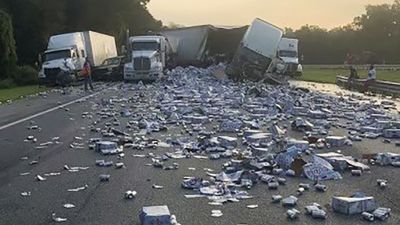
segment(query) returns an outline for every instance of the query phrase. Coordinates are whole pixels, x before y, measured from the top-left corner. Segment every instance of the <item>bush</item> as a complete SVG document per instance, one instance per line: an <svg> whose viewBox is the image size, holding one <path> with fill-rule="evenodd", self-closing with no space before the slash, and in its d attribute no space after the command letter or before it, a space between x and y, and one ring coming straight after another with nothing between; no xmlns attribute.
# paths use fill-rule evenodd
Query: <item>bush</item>
<svg viewBox="0 0 400 225"><path fill-rule="evenodd" d="M13 73L13 79L15 83L16 84L20 86L29 85L33 85L38 84L38 73L33 67L29 66L18 66Z"/></svg>
<svg viewBox="0 0 400 225"><path fill-rule="evenodd" d="M15 84L12 79L3 79L5 80L0 80L0 89L5 89L10 88L15 86Z"/></svg>
<svg viewBox="0 0 400 225"><path fill-rule="evenodd" d="M16 63L17 59L16 54L16 48L15 43L11 18L8 14L0 9L0 69L1 67L0 79L5 79L9 78L12 72L15 68Z"/></svg>

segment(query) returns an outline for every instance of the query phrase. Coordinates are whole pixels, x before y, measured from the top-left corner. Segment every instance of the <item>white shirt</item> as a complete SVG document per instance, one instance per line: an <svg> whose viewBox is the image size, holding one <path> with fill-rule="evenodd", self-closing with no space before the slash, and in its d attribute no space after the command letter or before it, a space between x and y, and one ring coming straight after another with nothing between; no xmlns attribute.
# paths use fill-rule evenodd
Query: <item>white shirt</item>
<svg viewBox="0 0 400 225"><path fill-rule="evenodd" d="M376 80L376 69L375 68L370 70L369 69L368 76L367 80Z"/></svg>

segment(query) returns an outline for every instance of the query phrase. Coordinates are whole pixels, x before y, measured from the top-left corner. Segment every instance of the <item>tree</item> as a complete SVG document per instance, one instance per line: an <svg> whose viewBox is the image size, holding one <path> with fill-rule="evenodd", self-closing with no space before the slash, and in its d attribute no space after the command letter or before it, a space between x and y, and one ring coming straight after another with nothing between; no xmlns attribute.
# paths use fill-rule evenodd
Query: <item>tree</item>
<svg viewBox="0 0 400 225"><path fill-rule="evenodd" d="M147 6L148 0L116 0L112 1L108 0L0 0L0 8L6 8L13 19L13 25L15 32L15 38L17 46L17 53L20 64L34 64L39 53L46 49L47 42L50 36L55 34L91 30L115 36L117 41L117 45L122 45L125 41L127 28L134 34L143 34L149 31L157 31L161 29L162 25L161 21L156 21L148 11Z"/></svg>
<svg viewBox="0 0 400 225"><path fill-rule="evenodd" d="M0 71L1 71L0 75L0 79L4 79L10 77L11 73L15 68L17 59L15 41L13 35L13 29L11 19L9 15L5 11L0 10Z"/></svg>

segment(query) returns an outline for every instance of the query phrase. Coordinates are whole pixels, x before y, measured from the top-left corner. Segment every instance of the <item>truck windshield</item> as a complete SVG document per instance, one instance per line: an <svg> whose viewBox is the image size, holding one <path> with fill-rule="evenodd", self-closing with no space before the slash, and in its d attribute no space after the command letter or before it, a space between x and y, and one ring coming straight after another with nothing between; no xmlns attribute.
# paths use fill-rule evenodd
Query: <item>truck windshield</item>
<svg viewBox="0 0 400 225"><path fill-rule="evenodd" d="M45 54L45 61L49 61L58 59L71 58L71 51L69 50L61 50L63 51L58 51L50 52Z"/></svg>
<svg viewBox="0 0 400 225"><path fill-rule="evenodd" d="M279 57L287 57L296 58L297 56L297 52L295 51L288 51L282 50L280 51L279 52Z"/></svg>
<svg viewBox="0 0 400 225"><path fill-rule="evenodd" d="M132 50L137 51L158 51L159 49L159 43L155 42L133 42L132 45Z"/></svg>

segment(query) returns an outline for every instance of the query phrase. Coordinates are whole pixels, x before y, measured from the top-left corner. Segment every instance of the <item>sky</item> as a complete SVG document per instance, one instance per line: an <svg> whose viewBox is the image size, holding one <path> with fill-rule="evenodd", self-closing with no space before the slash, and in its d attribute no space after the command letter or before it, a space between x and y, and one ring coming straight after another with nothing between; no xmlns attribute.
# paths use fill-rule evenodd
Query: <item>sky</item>
<svg viewBox="0 0 400 225"><path fill-rule="evenodd" d="M290 27L296 29L306 24L315 25L329 29L348 24L353 21L353 18L364 13L366 4L374 4L393 3L393 0L151 0L148 7L153 16L158 20L162 20L165 25L172 23L186 26L207 24L233 26L247 25L251 23L254 18L260 18L280 27Z"/></svg>

